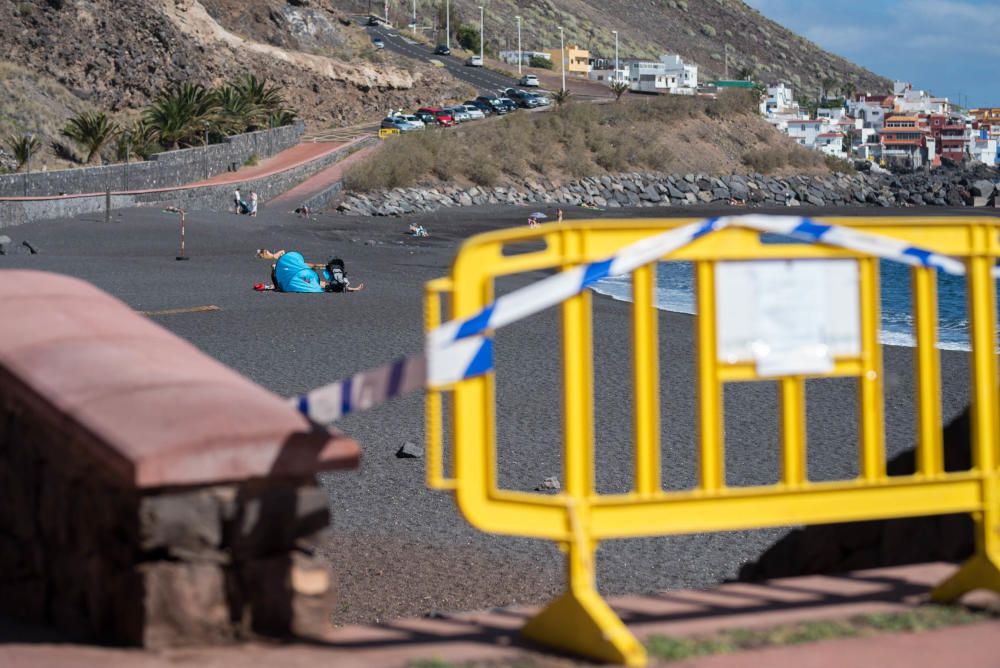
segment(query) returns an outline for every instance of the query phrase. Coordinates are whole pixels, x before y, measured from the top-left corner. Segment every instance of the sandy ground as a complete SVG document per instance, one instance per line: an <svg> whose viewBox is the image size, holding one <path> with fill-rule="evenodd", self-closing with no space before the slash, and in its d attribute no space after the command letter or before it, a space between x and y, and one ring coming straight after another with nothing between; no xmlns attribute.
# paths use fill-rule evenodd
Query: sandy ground
<svg viewBox="0 0 1000 668"><path fill-rule="evenodd" d="M177 262L177 218L150 209L123 210L106 226L101 215L3 229L17 244L26 238L41 248L41 255L0 257L0 268L35 268L83 277L142 311L214 305L221 310L159 317L159 323L278 394L291 395L422 348L422 283L445 273L461 239L477 231L524 224L526 208L451 210L415 219L375 219L322 215L309 222L265 209L257 219L226 214L192 212L187 227L188 262ZM449 494L426 490L422 459L396 459L394 453L405 440L423 441L423 397L411 396L372 411L347 417L339 424L365 447L361 470L325 476L334 520L330 555L339 578L340 600L333 617L339 623L543 601L562 588L562 563L557 549L543 542L480 534L463 522ZM558 360L552 355L558 330L553 313L544 313L507 328L497 337L499 478L505 488L532 489L548 476L560 476ZM599 550L599 584L605 594L708 586L735 575L741 564L758 556L784 529L613 541ZM605 298L594 299L598 485L601 492L624 491L631 485L631 401L629 396L628 305ZM664 312L660 316L663 401L663 479L670 488L690 487L695 475L692 317ZM778 477L776 392L773 383L731 385L726 391L727 480L732 486L773 482ZM828 380L809 383L809 471L812 479L846 478L856 474L855 398L852 382ZM367 284L363 292L347 295L294 295L253 292L252 284L267 279L268 265L253 256L258 247L299 249L310 259L345 258L350 278ZM886 348L886 419L890 457L913 443L912 349ZM943 353L944 418L955 415L967 402L966 356ZM424 223L433 236L417 240L404 235L410 220ZM684 215L709 215L709 210L685 209ZM570 208L570 219L593 215ZM664 211L643 210L639 216L666 215ZM505 289L532 277L504 282Z"/></svg>

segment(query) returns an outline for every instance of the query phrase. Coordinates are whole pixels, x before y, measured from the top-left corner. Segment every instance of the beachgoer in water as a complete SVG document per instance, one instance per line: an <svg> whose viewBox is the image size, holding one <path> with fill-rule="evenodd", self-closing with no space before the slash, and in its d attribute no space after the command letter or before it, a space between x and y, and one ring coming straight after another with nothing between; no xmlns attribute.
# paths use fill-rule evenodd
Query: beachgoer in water
<svg viewBox="0 0 1000 668"><path fill-rule="evenodd" d="M240 214L241 203L242 203L240 190L237 188L234 193L234 214Z"/></svg>

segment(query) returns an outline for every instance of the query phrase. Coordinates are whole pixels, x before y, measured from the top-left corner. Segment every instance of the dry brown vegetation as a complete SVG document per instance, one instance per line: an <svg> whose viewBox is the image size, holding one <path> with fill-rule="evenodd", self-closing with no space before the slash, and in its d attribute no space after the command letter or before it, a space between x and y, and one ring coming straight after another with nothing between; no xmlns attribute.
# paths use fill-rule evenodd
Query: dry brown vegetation
<svg viewBox="0 0 1000 668"><path fill-rule="evenodd" d="M729 91L717 100L682 96L636 97L620 104L569 103L548 113L520 112L497 119L442 130L432 129L390 138L379 151L347 173L346 184L349 190L368 191L442 182L471 183L484 186L542 176L554 181L626 171L729 173L735 171L777 171L793 168L796 172L827 171L821 155L798 146L774 130L756 115L754 97L745 91Z"/></svg>

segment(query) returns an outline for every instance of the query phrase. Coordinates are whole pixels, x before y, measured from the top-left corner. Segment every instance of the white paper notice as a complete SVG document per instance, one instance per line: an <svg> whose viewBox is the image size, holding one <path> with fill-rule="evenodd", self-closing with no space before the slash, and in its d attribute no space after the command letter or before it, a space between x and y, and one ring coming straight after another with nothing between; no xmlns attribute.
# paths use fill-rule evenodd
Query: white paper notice
<svg viewBox="0 0 1000 668"><path fill-rule="evenodd" d="M721 361L730 363L754 361L760 376L814 375L831 372L836 355L856 355L860 348L857 263L851 260L796 260L777 261L721 262L717 264L716 277L718 336L718 353Z"/></svg>

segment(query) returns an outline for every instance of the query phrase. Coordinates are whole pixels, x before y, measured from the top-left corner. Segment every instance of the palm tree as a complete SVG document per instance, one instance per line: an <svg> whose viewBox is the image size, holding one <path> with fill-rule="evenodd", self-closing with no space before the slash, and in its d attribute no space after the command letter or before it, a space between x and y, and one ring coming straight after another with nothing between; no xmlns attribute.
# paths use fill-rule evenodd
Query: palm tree
<svg viewBox="0 0 1000 668"><path fill-rule="evenodd" d="M14 156L17 163L16 169L19 170L27 164L31 156L39 153L42 147L41 141L33 134L25 134L21 135L12 135L7 139L6 146Z"/></svg>
<svg viewBox="0 0 1000 668"><path fill-rule="evenodd" d="M567 89L561 89L552 95L553 100L556 102L557 106L561 106L569 101L572 95Z"/></svg>
<svg viewBox="0 0 1000 668"><path fill-rule="evenodd" d="M845 100L849 100L853 99L855 94L857 90L856 85L852 80L840 86L843 93Z"/></svg>
<svg viewBox="0 0 1000 668"><path fill-rule="evenodd" d="M239 134L252 127L259 127L267 115L267 110L258 105L235 86L229 85L224 85L215 92L220 106L218 125L218 130L225 135Z"/></svg>
<svg viewBox="0 0 1000 668"><path fill-rule="evenodd" d="M630 89L628 82L618 80L613 82L610 86L610 88L615 97L616 102L620 101L621 96Z"/></svg>
<svg viewBox="0 0 1000 668"><path fill-rule="evenodd" d="M249 74L237 82L233 86L245 103L263 110L265 114L261 121L266 120L267 116L283 109L285 105L284 100L279 88L268 84L267 79L259 80L254 74ZM249 124L247 130L260 129L259 125Z"/></svg>
<svg viewBox="0 0 1000 668"><path fill-rule="evenodd" d="M160 93L143 113L142 120L154 130L159 141L166 148L175 149L181 146L192 146L202 144L206 127L217 127L221 109L217 94L201 85L185 82L173 89Z"/></svg>
<svg viewBox="0 0 1000 668"><path fill-rule="evenodd" d="M140 119L127 126L123 126L117 136L115 151L117 160L124 161L130 156L146 159L160 148L155 130L144 121Z"/></svg>
<svg viewBox="0 0 1000 668"><path fill-rule="evenodd" d="M269 128L275 128L290 125L297 119L297 115L295 111L287 109L281 109L269 115L267 123Z"/></svg>
<svg viewBox="0 0 1000 668"><path fill-rule="evenodd" d="M100 152L106 143L113 138L118 131L118 125L103 112L82 112L70 119L61 134L80 145L86 153L85 164L100 163L101 159Z"/></svg>
<svg viewBox="0 0 1000 668"><path fill-rule="evenodd" d="M756 68L752 65L747 65L740 68L737 73L737 79L751 81L756 74Z"/></svg>

